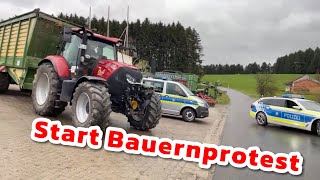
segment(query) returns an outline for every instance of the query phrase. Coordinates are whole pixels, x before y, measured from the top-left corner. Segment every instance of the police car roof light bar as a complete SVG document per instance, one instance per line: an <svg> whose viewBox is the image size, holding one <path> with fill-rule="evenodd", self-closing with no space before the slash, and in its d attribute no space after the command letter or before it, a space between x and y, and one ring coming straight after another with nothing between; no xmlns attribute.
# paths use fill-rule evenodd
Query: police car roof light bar
<svg viewBox="0 0 320 180"><path fill-rule="evenodd" d="M303 95L293 94L283 94L282 97L285 98L292 98L305 99Z"/></svg>

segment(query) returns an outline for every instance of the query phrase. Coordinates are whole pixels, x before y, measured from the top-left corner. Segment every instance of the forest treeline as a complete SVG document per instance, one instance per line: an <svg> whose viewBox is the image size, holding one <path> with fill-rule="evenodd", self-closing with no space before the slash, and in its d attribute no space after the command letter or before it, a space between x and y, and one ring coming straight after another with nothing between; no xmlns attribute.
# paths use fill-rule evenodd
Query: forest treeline
<svg viewBox="0 0 320 180"><path fill-rule="evenodd" d="M314 50L309 48L304 51L301 50L282 57L277 58L276 63L272 64L264 62L260 64L256 63L256 62L248 64L249 65L244 66L240 64L213 64L204 66L204 73L207 74L249 74L264 73L287 74L309 74L320 73L320 50L318 47Z"/></svg>
<svg viewBox="0 0 320 180"><path fill-rule="evenodd" d="M152 22L147 18L142 21L138 20L129 23L129 45L136 48L139 59L149 61L153 58L156 58L157 71L168 70L172 70L191 73L200 74L202 73L202 48L200 36L194 28L188 27L184 27L181 23L177 22L178 23L165 24L161 22L155 23ZM110 36L119 38L126 27L126 22L124 21L120 22L116 20L110 20ZM105 18L99 18L93 17L91 23L92 29L96 29L97 33L105 35L107 34L107 22ZM86 27L87 18L74 14L69 15L60 13L57 17Z"/></svg>
<svg viewBox="0 0 320 180"><path fill-rule="evenodd" d="M203 49L201 44L201 40L199 35L195 29L190 27L185 28L181 23L177 22L178 23L165 24L161 22L154 23L147 18L142 21L138 20L129 24L129 44L137 49L137 52L139 59L149 61L153 58L155 58L157 63L157 71L170 70L185 72L199 74L248 74L265 73L288 74L311 74L320 72L320 48L313 49L309 48L304 51L301 50L278 58L274 64L264 62L260 64L256 62L250 63L246 65L238 64L214 64L202 66L202 53ZM120 37L126 27L126 21L110 20L110 37ZM107 35L107 23L104 17L100 18L93 17L91 22L93 29L96 29L97 33ZM87 18L74 14L69 15L60 13L58 17L75 23L81 25L86 26Z"/></svg>

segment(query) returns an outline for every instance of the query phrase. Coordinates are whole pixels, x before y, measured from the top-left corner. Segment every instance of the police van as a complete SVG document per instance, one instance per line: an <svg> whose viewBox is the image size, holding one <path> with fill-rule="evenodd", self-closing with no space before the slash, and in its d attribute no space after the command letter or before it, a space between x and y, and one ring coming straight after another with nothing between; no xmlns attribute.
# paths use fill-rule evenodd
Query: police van
<svg viewBox="0 0 320 180"><path fill-rule="evenodd" d="M194 121L197 118L204 118L209 116L209 112L208 107L209 109L207 102L193 94L187 87L182 84L178 82L168 80L149 78L143 78L143 84L153 87L156 93L160 95L162 106L162 112L164 115L175 116L182 116L183 119L188 122Z"/></svg>
<svg viewBox="0 0 320 180"><path fill-rule="evenodd" d="M268 97L262 98L258 100L251 105L250 115L255 118L258 125L265 126L269 123L301 129L316 132L320 137L320 104L311 100L307 100L302 97L298 97L291 95L284 95L281 97Z"/></svg>

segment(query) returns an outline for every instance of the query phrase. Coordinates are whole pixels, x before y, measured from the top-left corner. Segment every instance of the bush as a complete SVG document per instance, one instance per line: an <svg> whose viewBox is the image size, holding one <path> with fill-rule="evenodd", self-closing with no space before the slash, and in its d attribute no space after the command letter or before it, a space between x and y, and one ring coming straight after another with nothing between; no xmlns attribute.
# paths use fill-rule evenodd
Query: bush
<svg viewBox="0 0 320 180"><path fill-rule="evenodd" d="M257 74L256 77L256 92L261 96L274 96L276 94L277 88L275 84L275 82L271 74Z"/></svg>
<svg viewBox="0 0 320 180"><path fill-rule="evenodd" d="M320 102L320 94L317 94L316 96L316 100L319 104Z"/></svg>

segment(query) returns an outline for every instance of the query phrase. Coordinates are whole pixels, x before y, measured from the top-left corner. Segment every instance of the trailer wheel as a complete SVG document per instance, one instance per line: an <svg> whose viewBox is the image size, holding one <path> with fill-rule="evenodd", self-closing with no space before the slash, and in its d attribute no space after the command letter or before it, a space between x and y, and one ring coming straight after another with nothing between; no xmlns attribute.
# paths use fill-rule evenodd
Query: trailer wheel
<svg viewBox="0 0 320 180"><path fill-rule="evenodd" d="M60 102L59 99L59 93L61 89L62 84L59 77L51 63L44 63L39 66L33 82L32 97L33 107L36 113L37 114L43 116L56 116L60 114L64 111L67 104L66 102Z"/></svg>
<svg viewBox="0 0 320 180"><path fill-rule="evenodd" d="M110 95L105 85L94 82L83 82L78 85L73 96L72 103L72 110L73 114L72 121L74 126L79 127L87 127L99 125L103 132L108 125L111 112L111 106Z"/></svg>
<svg viewBox="0 0 320 180"><path fill-rule="evenodd" d="M159 122L159 118L160 120L162 112L161 109L161 105L160 98L156 93L155 95L154 91L151 97L149 105L146 107L145 112L141 115L134 115L128 116L128 120L131 126L135 128L136 129L144 131L154 128Z"/></svg>
<svg viewBox="0 0 320 180"><path fill-rule="evenodd" d="M8 74L9 73L0 72L0 93L3 93L7 91L10 83L10 78Z"/></svg>

